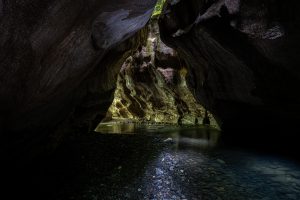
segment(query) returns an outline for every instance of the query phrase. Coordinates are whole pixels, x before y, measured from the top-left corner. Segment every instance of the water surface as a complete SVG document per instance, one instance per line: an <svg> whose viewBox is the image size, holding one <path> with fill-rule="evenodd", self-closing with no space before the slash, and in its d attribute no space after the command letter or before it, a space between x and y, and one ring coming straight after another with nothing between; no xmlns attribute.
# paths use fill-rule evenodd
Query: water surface
<svg viewBox="0 0 300 200"><path fill-rule="evenodd" d="M56 188L48 192L49 199L56 199L125 200L143 199L160 200L186 199L193 200L257 200L295 200L300 199L300 168L298 163L277 156L251 152L246 150L236 150L227 148L222 144L219 131L208 127L186 127L159 125L113 124L107 124L96 132L80 138L75 138L64 145L58 154L60 162L59 166L50 165L56 178L51 177L52 182L59 180L61 184ZM39 182L39 187L48 187L49 183L44 185ZM121 132L127 134L115 134Z"/></svg>

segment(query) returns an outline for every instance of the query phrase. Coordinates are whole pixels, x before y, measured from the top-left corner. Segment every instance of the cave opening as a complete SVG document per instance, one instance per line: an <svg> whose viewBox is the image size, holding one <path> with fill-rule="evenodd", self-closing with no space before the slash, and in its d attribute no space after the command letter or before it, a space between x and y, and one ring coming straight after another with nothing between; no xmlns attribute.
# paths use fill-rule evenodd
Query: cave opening
<svg viewBox="0 0 300 200"><path fill-rule="evenodd" d="M0 57L1 61L0 76L0 133L2 169L5 194L11 199L23 198L53 200L141 200L235 200L300 199L300 169L297 138L300 107L299 85L300 7L296 0L286 3L275 1L216 0L212 1L185 0L117 0L39 1L35 0L9 1L0 1Z"/></svg>
<svg viewBox="0 0 300 200"><path fill-rule="evenodd" d="M146 28L148 33L143 43L125 59L118 74L114 98L104 118L94 131L107 133L111 127L111 132L118 133L127 132L134 132L135 128L152 125L169 126L196 126L204 128L206 125L210 128L220 129L212 114L208 111L196 100L187 83L188 70L183 61L175 50L167 46L161 41L158 24L158 17L163 1L157 4L159 8L156 8Z"/></svg>

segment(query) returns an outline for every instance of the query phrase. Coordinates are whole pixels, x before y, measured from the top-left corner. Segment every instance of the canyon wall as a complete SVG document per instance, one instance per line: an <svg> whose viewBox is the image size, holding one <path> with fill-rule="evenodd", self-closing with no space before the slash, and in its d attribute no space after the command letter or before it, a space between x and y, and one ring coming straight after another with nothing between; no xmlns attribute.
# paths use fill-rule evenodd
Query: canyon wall
<svg viewBox="0 0 300 200"><path fill-rule="evenodd" d="M219 0L215 1L193 0L183 1L168 1L159 22L162 41L174 48L187 63L189 74L188 82L189 87L195 90L196 99L212 112L225 131L230 129L229 134L236 129L239 133L248 131L252 134L258 133L261 129L266 130L261 136L270 134L274 131L280 134L295 135L293 128L298 128L300 105L300 95L298 94L300 82L299 57L300 35L300 27L299 2L295 1L265 0L261 1L231 0Z"/></svg>
<svg viewBox="0 0 300 200"><path fill-rule="evenodd" d="M70 126L86 121L90 122L94 118L103 116L111 103L117 75L121 64L126 57L126 52L134 51L142 41L146 30L138 31L143 28L151 16L156 0L143 1L135 0L128 1L120 0L56 0L52 1L40 0L1 1L0 8L0 57L1 61L0 76L0 122L1 152L8 157L19 157L26 160L27 155L34 155L45 150L54 148L66 132L70 132Z"/></svg>
<svg viewBox="0 0 300 200"><path fill-rule="evenodd" d="M205 114L205 109L197 102L192 93L187 86L186 82L187 70L176 52L172 49L168 47L160 40L158 26L156 20L152 20L149 26L149 32L147 44L141 47L135 52L127 58L122 67L118 77L117 86L114 96L114 100L110 108L104 121L116 120L124 121L128 120L137 122L183 124L202 124L205 117L211 122L211 125L217 127L216 121L210 113Z"/></svg>

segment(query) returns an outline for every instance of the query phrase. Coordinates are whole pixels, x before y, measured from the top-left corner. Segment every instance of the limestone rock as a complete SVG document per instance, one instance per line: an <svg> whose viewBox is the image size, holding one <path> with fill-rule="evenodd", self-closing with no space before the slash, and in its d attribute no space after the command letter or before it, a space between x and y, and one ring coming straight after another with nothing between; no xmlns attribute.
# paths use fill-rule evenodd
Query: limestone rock
<svg viewBox="0 0 300 200"><path fill-rule="evenodd" d="M113 103L109 109L107 116L106 121L111 119L116 120L128 120L150 122L181 124L201 124L204 117L204 109L196 100L186 84L186 78L187 72L180 60L176 51L163 44L159 38L159 33L157 29L157 22L153 20L149 27L148 41L146 45L142 46L127 59L122 66L118 79ZM213 125L217 128L217 124L210 113L209 116Z"/></svg>

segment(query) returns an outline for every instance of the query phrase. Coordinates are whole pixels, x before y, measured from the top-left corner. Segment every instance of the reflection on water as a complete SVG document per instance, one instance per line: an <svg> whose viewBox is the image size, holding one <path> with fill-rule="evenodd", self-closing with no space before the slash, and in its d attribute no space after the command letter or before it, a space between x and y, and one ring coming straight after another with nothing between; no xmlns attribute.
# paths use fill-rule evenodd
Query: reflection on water
<svg viewBox="0 0 300 200"><path fill-rule="evenodd" d="M178 145L178 149L188 148L190 147L204 149L210 149L216 146L217 146L218 140L219 140L220 132L219 131L214 129L200 128L195 128L191 129L180 129L176 135L178 137L174 139Z"/></svg>
<svg viewBox="0 0 300 200"><path fill-rule="evenodd" d="M131 123L125 124L119 124L103 124L96 129L100 134L86 134L82 143L78 142L79 146L69 151L79 153L75 162L71 164L67 159L67 171L79 165L78 171L71 173L70 184L64 184L57 198L48 198L52 200L70 199L79 200L98 200L102 199L109 200L138 200L142 199L149 200L269 200L300 200L300 169L299 164L279 157L267 155L263 152L255 153L242 148L238 150L229 148L222 141L222 146L218 147L220 133L216 130L203 126L182 127L182 126L138 124ZM59 169L63 165L59 161ZM77 178L74 179L74 174L78 174ZM67 158L73 158L68 154Z"/></svg>
<svg viewBox="0 0 300 200"><path fill-rule="evenodd" d="M132 123L102 123L98 125L98 126L95 130L96 132L103 133L123 134L134 134L137 127L136 124Z"/></svg>
<svg viewBox="0 0 300 200"><path fill-rule="evenodd" d="M106 133L119 134L162 134L167 137L166 142L172 142L179 149L190 147L194 147L202 149L209 149L215 147L217 144L221 132L216 129L204 126L181 126L153 124L147 124L125 123L101 123L96 129L95 131L101 133L108 134Z"/></svg>
<svg viewBox="0 0 300 200"><path fill-rule="evenodd" d="M154 143L149 146L148 153L153 156L143 167L144 172L135 177L133 182L128 184L124 192L118 192L118 195L127 197L122 199L175 200L179 199L212 200L220 199L225 200L252 200L256 199L265 200L269 199L276 200L286 199L295 200L300 199L300 168L292 163L275 157L264 156L242 151L229 150L224 146L221 148L214 148L218 145L220 133L218 130L203 126L194 126L188 127L165 125L160 125L138 124L129 123L127 124L104 124L97 129L98 132L105 133L120 133L133 134L132 140L138 145L145 145L150 138L155 139ZM132 173L132 165L137 162L147 154L141 151L141 155L133 158L130 165L130 171L125 173ZM119 135L113 135L120 139ZM116 196L110 199L118 199Z"/></svg>

